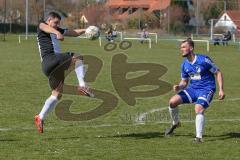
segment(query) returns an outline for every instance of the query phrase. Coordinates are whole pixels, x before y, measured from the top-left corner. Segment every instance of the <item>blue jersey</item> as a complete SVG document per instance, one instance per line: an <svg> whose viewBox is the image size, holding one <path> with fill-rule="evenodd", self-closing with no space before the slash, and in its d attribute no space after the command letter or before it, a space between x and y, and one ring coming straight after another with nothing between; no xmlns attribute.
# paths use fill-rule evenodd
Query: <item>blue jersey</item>
<svg viewBox="0 0 240 160"><path fill-rule="evenodd" d="M215 78L214 74L218 71L218 68L217 67L209 57L205 55L195 54L195 58L193 62L189 62L188 59L185 59L182 64L181 69L181 78L184 79L189 79L190 81L189 87L193 88L194 89L205 89L210 90L208 89L215 91L216 89Z"/></svg>

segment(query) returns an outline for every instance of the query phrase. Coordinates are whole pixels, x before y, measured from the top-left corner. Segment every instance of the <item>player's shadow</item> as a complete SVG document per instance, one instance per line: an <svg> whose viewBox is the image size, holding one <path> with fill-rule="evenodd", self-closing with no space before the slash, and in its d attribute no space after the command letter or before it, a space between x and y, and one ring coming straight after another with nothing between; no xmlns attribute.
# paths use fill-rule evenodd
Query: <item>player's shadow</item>
<svg viewBox="0 0 240 160"><path fill-rule="evenodd" d="M180 134L176 133L175 135L175 133L171 136L178 137L193 137L196 136L192 133Z"/></svg>
<svg viewBox="0 0 240 160"><path fill-rule="evenodd" d="M214 138L207 141L213 141L224 140L236 138L240 138L240 132L231 132L227 133L219 135L205 135L205 137Z"/></svg>
<svg viewBox="0 0 240 160"><path fill-rule="evenodd" d="M112 137L117 138L129 138L142 139L146 139L157 138L164 137L164 133L158 132L147 132L143 133L134 133L124 134L120 134L112 136Z"/></svg>
<svg viewBox="0 0 240 160"><path fill-rule="evenodd" d="M8 139L0 139L0 142L11 142L18 141L20 140L14 139L8 138L10 139L6 138Z"/></svg>
<svg viewBox="0 0 240 160"><path fill-rule="evenodd" d="M44 138L44 140L50 140L48 141L55 140L69 140L80 139L84 137L76 136L71 136L69 137L54 137Z"/></svg>
<svg viewBox="0 0 240 160"><path fill-rule="evenodd" d="M228 133L223 134L219 135L205 135L203 136L210 139L206 141L212 141L223 140L235 138L240 138L240 132L230 132ZM175 137L194 137L196 136L192 133L182 134L176 134L178 133L172 135Z"/></svg>

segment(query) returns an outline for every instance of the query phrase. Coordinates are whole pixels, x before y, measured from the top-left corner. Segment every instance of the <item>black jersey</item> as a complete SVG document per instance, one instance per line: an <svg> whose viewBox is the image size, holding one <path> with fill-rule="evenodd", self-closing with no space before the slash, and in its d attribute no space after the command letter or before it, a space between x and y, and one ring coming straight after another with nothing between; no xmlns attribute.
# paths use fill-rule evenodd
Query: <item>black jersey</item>
<svg viewBox="0 0 240 160"><path fill-rule="evenodd" d="M59 44L57 38L56 40L56 35L48 33L47 33L43 31L38 27L37 32L37 38L38 44L41 60L42 61L46 55L50 55L55 53L55 48L59 48ZM58 28L56 29L62 34L64 34L65 30L66 29ZM46 22L42 22L40 23L45 23L46 25Z"/></svg>

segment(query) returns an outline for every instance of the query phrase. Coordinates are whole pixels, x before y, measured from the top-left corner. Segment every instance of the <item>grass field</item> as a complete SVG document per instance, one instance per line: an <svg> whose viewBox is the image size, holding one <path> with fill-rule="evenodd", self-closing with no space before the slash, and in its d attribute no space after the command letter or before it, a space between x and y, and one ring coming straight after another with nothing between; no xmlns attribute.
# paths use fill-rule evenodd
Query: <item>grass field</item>
<svg viewBox="0 0 240 160"><path fill-rule="evenodd" d="M39 55L36 40L32 38L19 44L17 35L7 36L7 42L0 42L0 120L0 159L23 160L44 159L77 159L103 159L116 160L120 159L133 160L165 159L172 160L214 159L239 160L240 156L239 148L240 142L240 115L239 111L240 97L240 82L239 68L240 54L237 46L230 46L226 47L220 46L210 46L210 53L206 53L206 46L197 42L196 52L208 54L221 69L224 75L226 100L219 102L216 94L210 108L206 112L205 142L201 144L191 143L195 134L194 112L193 105L183 105L181 111L182 126L178 129L173 137L164 137L164 130L169 127L169 115L166 109L169 98L175 93L171 91L159 96L137 98L135 106L129 106L119 95L113 85L111 75L111 66L118 63L112 64L112 58L118 54L126 54L128 63L151 63L160 64L166 67L167 71L160 79L172 85L180 81L180 66L182 59L175 41L159 41L158 45L154 44L152 49L148 48L147 44L142 45L135 41L130 49L126 50L117 49L108 53L100 48L97 41L82 40L67 38L62 44L62 50L67 51L80 52L84 55L91 55L101 60L103 65L95 81L88 84L95 89L112 94L118 101L117 106L110 112L88 121L65 121L58 118L54 112L49 114L45 122L45 133L41 135L37 133L33 121L34 115L40 111L45 100L50 94L47 78L42 74ZM76 114L92 110L101 104L102 100L70 95L64 95L62 100L70 100L74 101L70 109L71 112ZM78 84L73 72L66 80L66 84ZM143 72L132 72L127 75L132 78L143 75ZM135 91L146 90L151 86L135 87ZM141 124L136 121L140 115L146 115ZM160 109L155 112L146 114L154 109Z"/></svg>

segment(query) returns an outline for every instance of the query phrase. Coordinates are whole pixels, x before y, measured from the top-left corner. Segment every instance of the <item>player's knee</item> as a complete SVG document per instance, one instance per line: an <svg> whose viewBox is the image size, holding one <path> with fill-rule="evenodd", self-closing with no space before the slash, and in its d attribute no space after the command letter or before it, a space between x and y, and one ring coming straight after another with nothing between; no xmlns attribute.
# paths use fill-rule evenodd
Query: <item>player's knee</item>
<svg viewBox="0 0 240 160"><path fill-rule="evenodd" d="M75 59L78 60L83 60L83 56L81 55L77 55L72 57Z"/></svg>
<svg viewBox="0 0 240 160"><path fill-rule="evenodd" d="M83 56L73 56L72 61L73 64L80 64L78 63L82 64L83 62Z"/></svg>
<svg viewBox="0 0 240 160"><path fill-rule="evenodd" d="M172 108L174 108L178 106L178 105L177 101L173 98L172 97L169 101L169 106Z"/></svg>
<svg viewBox="0 0 240 160"><path fill-rule="evenodd" d="M204 108L204 107L200 105L196 105L195 108L195 113L198 114L203 114L205 109Z"/></svg>
<svg viewBox="0 0 240 160"><path fill-rule="evenodd" d="M60 100L62 96L62 94L58 91L54 90L53 92L52 90L52 95L56 97L57 97L58 100Z"/></svg>

